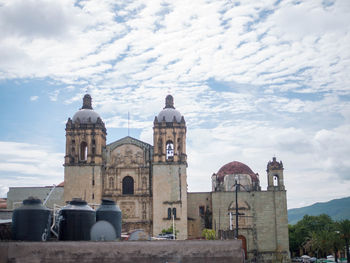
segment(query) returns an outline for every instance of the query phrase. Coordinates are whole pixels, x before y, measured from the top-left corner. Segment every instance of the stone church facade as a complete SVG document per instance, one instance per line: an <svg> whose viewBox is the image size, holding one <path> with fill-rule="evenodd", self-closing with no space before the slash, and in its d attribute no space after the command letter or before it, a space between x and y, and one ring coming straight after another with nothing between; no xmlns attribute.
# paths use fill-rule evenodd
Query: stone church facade
<svg viewBox="0 0 350 263"><path fill-rule="evenodd" d="M103 197L115 200L123 212L123 233L136 229L143 229L151 235L156 236L173 224L179 232L178 239L191 239L200 238L203 228L213 228L219 238L231 238L235 228L235 212L237 207L240 215L238 221L239 229L238 236L241 240L248 260L258 262L288 262L289 254L286 192L284 187L283 164L274 158L268 164L267 169L268 187L266 191L261 190L259 176L243 163L235 162L224 165L212 178L212 192L187 193L186 121L180 112L175 109L172 95L166 97L165 106L155 118L153 124L153 146L131 137L123 138L107 145L106 140L107 132L101 117L93 110L91 96L86 94L83 99L83 107L66 122L66 148L64 168L64 201L69 201L73 198L81 198L92 204L99 204Z"/></svg>

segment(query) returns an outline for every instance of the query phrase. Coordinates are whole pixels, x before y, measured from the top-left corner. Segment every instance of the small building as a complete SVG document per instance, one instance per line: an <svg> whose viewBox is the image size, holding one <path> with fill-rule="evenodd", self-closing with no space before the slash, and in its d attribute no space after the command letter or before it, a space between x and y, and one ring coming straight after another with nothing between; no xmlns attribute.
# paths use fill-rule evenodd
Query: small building
<svg viewBox="0 0 350 263"><path fill-rule="evenodd" d="M242 244L248 259L254 259L258 262L272 262L270 261L286 262L289 258L288 224L286 194L283 175L283 164L274 158L267 165L267 171L268 185L267 190L261 190L260 184L259 175L255 173L246 165L238 161L234 161L227 164L220 168L218 172L212 175L212 192L202 193L188 193L188 197L189 237L194 238L200 237L201 233L204 228L211 228L215 230L218 237L224 239L231 239L235 238L236 225L236 214L238 210L238 238L242 240Z"/></svg>
<svg viewBox="0 0 350 263"><path fill-rule="evenodd" d="M7 196L7 209L12 210L22 205L23 200L24 200L31 196L35 197L39 199L43 202L48 198L46 205L48 208L53 209L55 203L57 205L64 206L65 204L63 199L64 187L63 182L56 186L32 187L10 187Z"/></svg>

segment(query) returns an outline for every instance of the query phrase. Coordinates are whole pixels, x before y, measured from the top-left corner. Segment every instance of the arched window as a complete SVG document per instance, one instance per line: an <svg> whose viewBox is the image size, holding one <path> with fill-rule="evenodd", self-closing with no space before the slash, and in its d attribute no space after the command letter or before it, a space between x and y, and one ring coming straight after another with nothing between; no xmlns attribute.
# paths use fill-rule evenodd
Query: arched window
<svg viewBox="0 0 350 263"><path fill-rule="evenodd" d="M132 177L131 176L127 176L123 178L122 184L122 188L123 190L122 189L123 194L134 194L134 181Z"/></svg>
<svg viewBox="0 0 350 263"><path fill-rule="evenodd" d="M275 186L279 186L279 180L278 175L274 175L273 178L273 185Z"/></svg>
<svg viewBox="0 0 350 263"><path fill-rule="evenodd" d="M87 144L86 142L82 142L80 145L80 160L82 161L86 161L87 159L87 153L88 149Z"/></svg>
<svg viewBox="0 0 350 263"><path fill-rule="evenodd" d="M112 189L114 188L114 178L113 177L109 177L109 188Z"/></svg>
<svg viewBox="0 0 350 263"><path fill-rule="evenodd" d="M167 140L166 147L166 158L167 160L171 159L169 160L173 159L174 155L174 146L173 142L169 140L168 142Z"/></svg>
<svg viewBox="0 0 350 263"><path fill-rule="evenodd" d="M172 217L171 212L172 212L170 207L169 209L168 207L168 217L166 218L171 219L171 215Z"/></svg>

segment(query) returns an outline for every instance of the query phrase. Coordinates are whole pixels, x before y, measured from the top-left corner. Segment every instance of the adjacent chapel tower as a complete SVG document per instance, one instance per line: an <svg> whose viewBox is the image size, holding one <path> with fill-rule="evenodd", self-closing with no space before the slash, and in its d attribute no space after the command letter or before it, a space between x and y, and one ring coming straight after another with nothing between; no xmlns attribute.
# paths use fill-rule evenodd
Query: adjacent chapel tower
<svg viewBox="0 0 350 263"><path fill-rule="evenodd" d="M175 110L173 96L167 95L165 102L165 106L161 112L155 117L153 129L154 148L152 169L153 171L152 185L153 195L153 235L155 236L161 233L162 229L167 229L174 224L178 234L177 239L186 239L188 234L187 231L187 172L186 137L186 124L184 118L179 111Z"/></svg>
<svg viewBox="0 0 350 263"><path fill-rule="evenodd" d="M276 191L285 190L284 182L283 171L284 170L282 161L278 162L276 161L276 157L273 157L273 160L268 162L267 169L268 182L268 186L267 190L272 191Z"/></svg>
<svg viewBox="0 0 350 263"><path fill-rule="evenodd" d="M102 151L106 144L106 130L105 125L99 115L92 109L92 100L90 95L86 94L83 99L83 105L81 109L74 114L73 119L69 118L66 124L66 150L64 168L64 200L69 202L73 198L81 198L85 200L89 203L100 203L102 196Z"/></svg>

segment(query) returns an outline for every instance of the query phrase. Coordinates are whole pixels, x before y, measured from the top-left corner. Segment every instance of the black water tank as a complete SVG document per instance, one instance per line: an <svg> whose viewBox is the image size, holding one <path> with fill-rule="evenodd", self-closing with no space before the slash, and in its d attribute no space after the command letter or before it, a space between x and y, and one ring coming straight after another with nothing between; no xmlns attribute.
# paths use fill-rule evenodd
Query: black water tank
<svg viewBox="0 0 350 263"><path fill-rule="evenodd" d="M115 203L113 200L106 199L102 199L102 202L99 208L97 209L96 214L96 220L99 221L104 220L112 224L115 229L116 233L116 237L120 239L121 237L122 218L122 214L120 209Z"/></svg>
<svg viewBox="0 0 350 263"><path fill-rule="evenodd" d="M86 201L79 199L73 199L69 204L61 209L59 213L59 240L69 240L73 241L84 240L90 240L90 230L93 225L96 221L96 212L89 206L88 206Z"/></svg>
<svg viewBox="0 0 350 263"><path fill-rule="evenodd" d="M31 197L23 201L23 205L13 211L12 220L12 237L14 240L33 241L45 241L48 239L50 232L51 215L49 209L43 206L41 200Z"/></svg>

